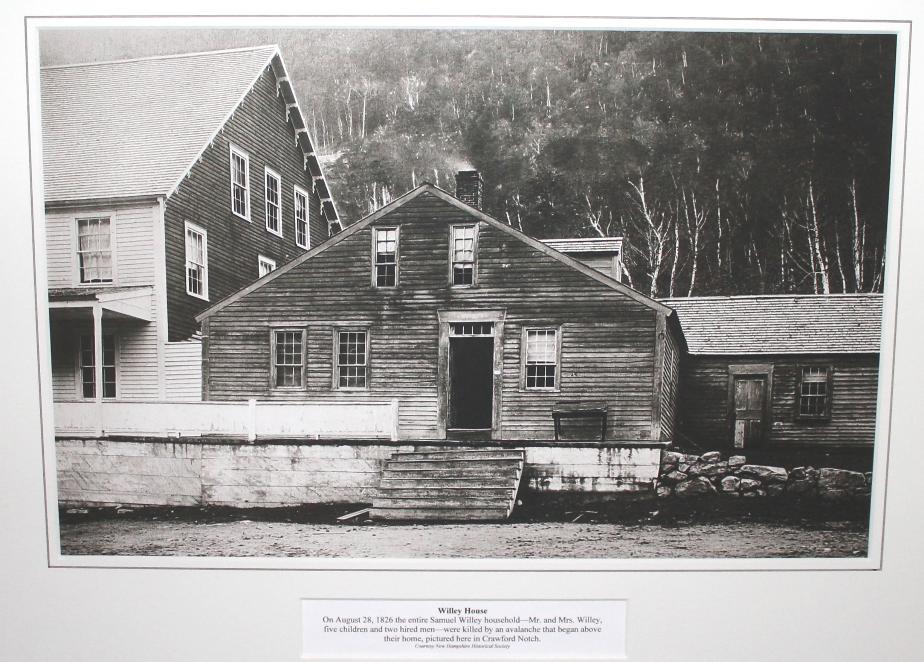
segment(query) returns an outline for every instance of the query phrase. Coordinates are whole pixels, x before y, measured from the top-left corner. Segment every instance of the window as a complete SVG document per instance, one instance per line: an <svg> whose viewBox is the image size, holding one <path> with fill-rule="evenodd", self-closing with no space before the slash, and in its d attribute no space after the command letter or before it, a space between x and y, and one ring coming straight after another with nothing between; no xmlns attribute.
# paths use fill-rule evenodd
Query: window
<svg viewBox="0 0 924 662"><path fill-rule="evenodd" d="M270 273L276 269L276 262L273 260L262 255L258 255L258 261L259 277L262 277Z"/></svg>
<svg viewBox="0 0 924 662"><path fill-rule="evenodd" d="M79 278L79 283L111 283L113 279L111 228L110 219L106 217L77 218L78 243L77 247Z"/></svg>
<svg viewBox="0 0 924 662"><path fill-rule="evenodd" d="M234 214L250 221L250 204L249 158L246 153L232 145L230 149L231 180L232 190L232 210Z"/></svg>
<svg viewBox="0 0 924 662"><path fill-rule="evenodd" d="M81 335L80 340L79 362L80 386L81 397L92 399L96 397L95 376L95 356L94 337L90 335ZM102 348L103 398L116 398L116 349L115 336L111 334L104 334L102 338Z"/></svg>
<svg viewBox="0 0 924 662"><path fill-rule="evenodd" d="M364 330L337 330L336 335L336 361L337 371L335 383L336 388L343 389L363 389L367 388L368 344L368 333Z"/></svg>
<svg viewBox="0 0 924 662"><path fill-rule="evenodd" d="M186 287L187 293L193 296L207 300L208 296L207 236L205 230L187 222L185 226L186 268Z"/></svg>
<svg viewBox="0 0 924 662"><path fill-rule="evenodd" d="M525 348L523 360L524 367L523 372L525 389L541 389L554 390L559 386L557 381L559 357L558 329L524 329L524 342Z"/></svg>
<svg viewBox="0 0 924 662"><path fill-rule="evenodd" d="M310 246L308 193L304 190L296 186L294 190L295 232L295 236L297 245L307 250Z"/></svg>
<svg viewBox="0 0 924 662"><path fill-rule="evenodd" d="M278 388L299 388L303 386L304 380L304 361L305 353L304 330L279 329L272 332L272 353L273 357L272 370L272 384Z"/></svg>
<svg viewBox="0 0 924 662"><path fill-rule="evenodd" d="M831 372L828 367L802 367L801 371L797 402L797 418L804 419L824 420L830 417L830 404L831 386L830 382Z"/></svg>
<svg viewBox="0 0 924 662"><path fill-rule="evenodd" d="M475 284L475 258L476 228L473 224L466 226L452 226L451 231L451 284L455 286L470 286Z"/></svg>
<svg viewBox="0 0 924 662"><path fill-rule="evenodd" d="M279 174L267 167L265 169L265 197L266 229L275 234L282 236L282 232L280 218L280 195L281 183Z"/></svg>
<svg viewBox="0 0 924 662"><path fill-rule="evenodd" d="M397 283L398 230L397 228L374 228L374 283L376 287L394 287Z"/></svg>

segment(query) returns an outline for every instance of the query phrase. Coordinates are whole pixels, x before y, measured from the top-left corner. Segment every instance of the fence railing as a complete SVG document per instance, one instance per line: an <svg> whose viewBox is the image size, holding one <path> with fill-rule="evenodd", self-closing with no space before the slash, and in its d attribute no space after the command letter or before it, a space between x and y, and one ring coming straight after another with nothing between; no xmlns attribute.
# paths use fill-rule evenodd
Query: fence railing
<svg viewBox="0 0 924 662"><path fill-rule="evenodd" d="M251 441L259 437L291 437L324 438L350 437L398 439L398 400L309 402L260 402L252 399L245 402L187 402L107 400L102 402L58 401L54 405L56 435L94 436L113 435L129 435L162 437L216 435L245 436Z"/></svg>

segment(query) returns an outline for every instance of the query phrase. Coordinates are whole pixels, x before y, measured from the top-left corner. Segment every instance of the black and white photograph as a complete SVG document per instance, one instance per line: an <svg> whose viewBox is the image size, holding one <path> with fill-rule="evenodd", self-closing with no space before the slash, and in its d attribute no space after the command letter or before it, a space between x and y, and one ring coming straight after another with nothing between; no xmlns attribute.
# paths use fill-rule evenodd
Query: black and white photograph
<svg viewBox="0 0 924 662"><path fill-rule="evenodd" d="M755 28L516 27L42 26L29 65L39 348L44 408L49 553L53 564L128 565L164 557L193 566L214 559L305 561L352 560L661 561L672 569L687 561L809 562L814 567L878 567L882 532L897 296L901 125L899 32L895 24L800 26L783 23Z"/></svg>

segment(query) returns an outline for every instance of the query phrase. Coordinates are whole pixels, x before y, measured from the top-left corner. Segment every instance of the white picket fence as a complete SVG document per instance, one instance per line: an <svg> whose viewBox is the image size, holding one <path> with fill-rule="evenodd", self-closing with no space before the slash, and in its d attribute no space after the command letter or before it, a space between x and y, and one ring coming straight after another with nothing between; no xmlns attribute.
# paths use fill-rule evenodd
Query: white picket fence
<svg viewBox="0 0 924 662"><path fill-rule="evenodd" d="M93 402L61 401L54 403L55 429L57 436L88 436L121 435L162 437L216 435L245 436L251 441L259 437L347 438L383 438L398 440L398 400L305 402L260 402L252 399L245 402L203 402L106 400L101 403Z"/></svg>

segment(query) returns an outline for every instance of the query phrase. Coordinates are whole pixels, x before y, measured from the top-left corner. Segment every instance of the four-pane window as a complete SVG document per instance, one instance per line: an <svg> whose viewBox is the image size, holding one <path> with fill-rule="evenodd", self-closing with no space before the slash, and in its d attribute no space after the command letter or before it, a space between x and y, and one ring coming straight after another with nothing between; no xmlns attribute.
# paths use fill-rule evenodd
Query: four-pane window
<svg viewBox="0 0 924 662"><path fill-rule="evenodd" d="M207 254L207 236L205 230L186 222L185 246L186 250L186 288L188 294L204 299L208 299Z"/></svg>
<svg viewBox="0 0 924 662"><path fill-rule="evenodd" d="M109 283L113 281L111 226L109 218L103 217L77 219L78 243L77 249L78 259L79 279L80 283Z"/></svg>
<svg viewBox="0 0 924 662"><path fill-rule="evenodd" d="M308 213L308 196L307 192L295 186L294 193L295 225L295 235L297 246L308 249L310 245Z"/></svg>
<svg viewBox="0 0 924 662"><path fill-rule="evenodd" d="M304 330L273 330L273 382L276 387L299 387L303 386L304 370Z"/></svg>
<svg viewBox="0 0 924 662"><path fill-rule="evenodd" d="M453 226L451 238L452 272L452 285L459 286L474 285L475 261L475 248L476 228L472 225L467 226Z"/></svg>
<svg viewBox="0 0 924 662"><path fill-rule="evenodd" d="M363 330L342 330L337 332L337 355L336 359L337 371L337 387L343 389L364 389L367 385L368 354L367 349L367 332Z"/></svg>
<svg viewBox="0 0 924 662"><path fill-rule="evenodd" d="M248 220L250 215L249 206L250 193L249 188L249 160L247 154L233 146L230 149L232 196L232 209L233 213Z"/></svg>
<svg viewBox="0 0 924 662"><path fill-rule="evenodd" d="M274 171L267 167L265 170L265 199L266 227L269 231L279 235L282 234L280 218L280 195L281 183L280 176Z"/></svg>
<svg viewBox="0 0 924 662"><path fill-rule="evenodd" d="M95 372L96 368L94 339L92 335L82 335L80 339L80 347L79 358L80 366L81 394L83 398L96 398ZM105 333L102 337L102 383L103 387L102 398L116 398L116 350L115 335Z"/></svg>
<svg viewBox="0 0 924 662"><path fill-rule="evenodd" d="M398 228L375 228L375 286L380 287L395 287L397 282Z"/></svg>
<svg viewBox="0 0 924 662"><path fill-rule="evenodd" d="M801 371L801 377L798 396L798 414L799 418L818 419L824 419L828 417L830 404L829 369L825 367L803 367Z"/></svg>
<svg viewBox="0 0 924 662"><path fill-rule="evenodd" d="M525 388L530 389L553 389L557 387L558 360L558 333L556 329L526 329L525 334Z"/></svg>

